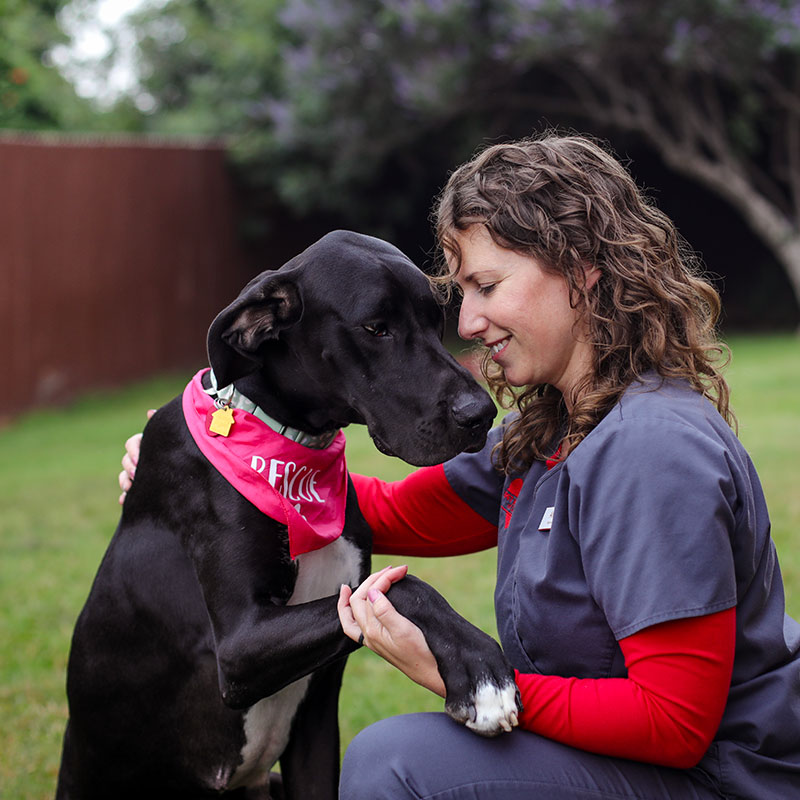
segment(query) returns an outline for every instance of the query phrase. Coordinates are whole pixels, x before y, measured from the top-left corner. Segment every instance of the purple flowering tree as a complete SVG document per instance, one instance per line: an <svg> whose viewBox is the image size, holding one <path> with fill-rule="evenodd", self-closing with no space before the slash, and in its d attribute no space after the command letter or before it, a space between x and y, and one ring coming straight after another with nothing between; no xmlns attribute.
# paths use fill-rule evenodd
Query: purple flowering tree
<svg viewBox="0 0 800 800"><path fill-rule="evenodd" d="M800 305L800 2L794 0L358 0L170 0L145 10L137 21L142 83L153 108L145 126L154 130L192 130L229 136L246 180L274 192L297 212L330 211L379 231L378 221L417 216L450 169L483 141L533 131L543 121L613 137L616 130L646 140L672 170L687 176L729 203L784 267Z"/></svg>

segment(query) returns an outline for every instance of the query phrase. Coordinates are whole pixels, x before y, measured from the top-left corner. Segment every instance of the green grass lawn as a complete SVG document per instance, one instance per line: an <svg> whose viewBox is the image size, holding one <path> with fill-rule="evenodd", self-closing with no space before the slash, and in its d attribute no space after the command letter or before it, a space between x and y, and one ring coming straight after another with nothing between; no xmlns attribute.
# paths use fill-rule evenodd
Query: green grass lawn
<svg viewBox="0 0 800 800"><path fill-rule="evenodd" d="M124 439L143 426L146 408L162 403L181 390L188 376L179 375L146 382L122 391L93 395L65 409L32 412L0 431L0 720L0 795L6 800L42 800L53 796L66 711L64 677L71 630L119 515L116 481ZM764 484L773 521L774 535L783 567L788 607L793 616L800 617L800 342L792 336L732 339L734 357L729 373L740 436L752 455ZM441 709L441 701L406 680L369 652L363 650L350 657L341 704L342 741L344 746L358 730L376 719L410 710ZM410 560L412 571L434 583L464 615L486 630L494 631L492 604L494 561L492 552L462 558ZM391 478L406 474L407 466L376 453L363 429L348 429L348 460L350 469ZM390 562L376 558L378 568Z"/></svg>

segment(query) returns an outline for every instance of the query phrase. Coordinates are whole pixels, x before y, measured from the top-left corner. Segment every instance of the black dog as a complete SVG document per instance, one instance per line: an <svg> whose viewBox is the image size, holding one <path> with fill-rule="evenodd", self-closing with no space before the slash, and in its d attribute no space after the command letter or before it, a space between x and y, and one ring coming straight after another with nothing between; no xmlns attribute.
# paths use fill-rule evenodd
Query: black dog
<svg viewBox="0 0 800 800"><path fill-rule="evenodd" d="M230 485L197 448L178 397L157 412L146 427L135 481L74 633L66 681L70 708L57 794L60 800L211 797L223 792L240 797L268 797L270 768L279 758L286 798L335 798L339 765L338 694L346 656L357 647L341 630L335 607L340 584L358 585L370 571L370 533L360 513L351 481L346 479L347 504L343 534L328 545L291 559L286 525L267 517ZM423 274L395 247L371 237L341 231L329 234L276 271L263 272L212 322L208 339L209 359L219 386L231 385L285 426L328 439L348 423L365 423L378 448L417 465L433 464L482 445L495 411L490 399L441 346L442 313ZM390 601L422 628L438 662L447 690L446 708L452 717L489 736L516 723L518 699L512 673L497 643L457 615L430 586L410 576L391 587Z"/></svg>

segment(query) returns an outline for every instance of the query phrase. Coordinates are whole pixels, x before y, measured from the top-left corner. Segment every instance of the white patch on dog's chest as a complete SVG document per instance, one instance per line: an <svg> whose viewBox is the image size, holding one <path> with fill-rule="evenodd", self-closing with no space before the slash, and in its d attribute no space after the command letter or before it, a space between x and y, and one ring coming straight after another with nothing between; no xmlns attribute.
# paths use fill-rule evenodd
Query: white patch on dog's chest
<svg viewBox="0 0 800 800"><path fill-rule="evenodd" d="M243 720L245 743L241 753L242 762L231 779L228 789L244 786L254 787L264 785L268 780L270 770L287 745L294 715L307 690L310 676L306 676L272 695L261 700L246 711ZM362 556L360 549L341 537L324 548L298 556L298 574L293 594L286 605L296 605L336 594L343 583L354 585L358 582Z"/></svg>
<svg viewBox="0 0 800 800"><path fill-rule="evenodd" d="M326 547L298 556L299 569L294 591L287 604L296 605L338 593L342 583L354 585L358 582L362 555L360 550L352 543L340 537Z"/></svg>

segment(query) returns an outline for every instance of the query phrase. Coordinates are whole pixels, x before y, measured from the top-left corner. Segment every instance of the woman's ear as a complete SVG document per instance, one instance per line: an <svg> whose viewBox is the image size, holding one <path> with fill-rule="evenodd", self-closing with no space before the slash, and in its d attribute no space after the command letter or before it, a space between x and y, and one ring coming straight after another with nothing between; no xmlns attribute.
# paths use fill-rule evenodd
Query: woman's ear
<svg viewBox="0 0 800 800"><path fill-rule="evenodd" d="M601 269L594 265L587 265L584 267L585 281L585 289L588 291L594 287L601 275Z"/></svg>

